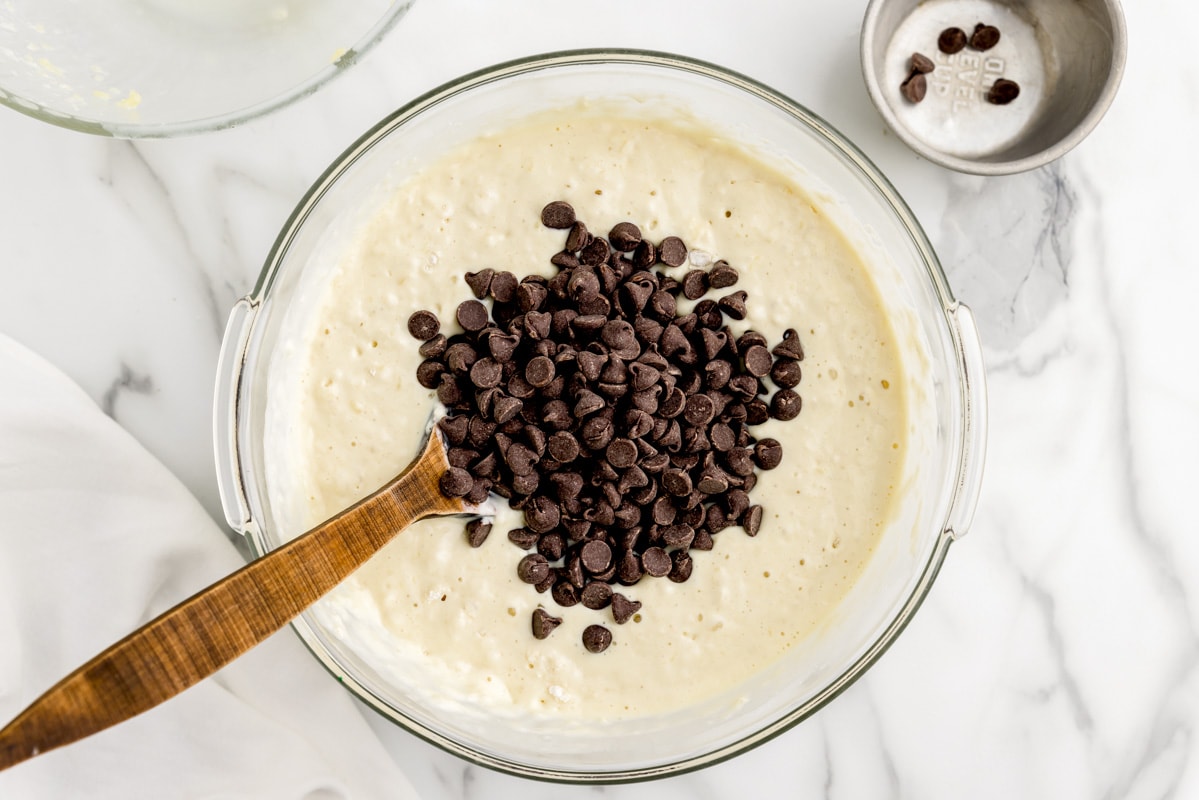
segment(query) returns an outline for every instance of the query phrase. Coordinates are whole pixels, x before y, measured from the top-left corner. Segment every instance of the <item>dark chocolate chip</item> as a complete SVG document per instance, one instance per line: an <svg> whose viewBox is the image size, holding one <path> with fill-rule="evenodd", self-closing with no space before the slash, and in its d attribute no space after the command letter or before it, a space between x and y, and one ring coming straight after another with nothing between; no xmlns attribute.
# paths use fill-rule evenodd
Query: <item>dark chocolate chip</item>
<svg viewBox="0 0 1199 800"><path fill-rule="evenodd" d="M618 469L626 469L634 464L638 456L638 449L632 440L625 438L615 438L608 446L606 450L606 458L610 464Z"/></svg>
<svg viewBox="0 0 1199 800"><path fill-rule="evenodd" d="M641 230L634 224L628 221L619 223L612 228L608 237L612 247L616 250L622 252L630 252L635 250L642 240Z"/></svg>
<svg viewBox="0 0 1199 800"><path fill-rule="evenodd" d="M802 408L802 398L791 389L781 389L771 398L770 411L772 417L779 420L786 421L793 419L798 416Z"/></svg>
<svg viewBox="0 0 1199 800"><path fill-rule="evenodd" d="M784 332L782 341L773 348L771 352L778 357L801 361L804 359L804 351L798 333L793 329L788 329Z"/></svg>
<svg viewBox="0 0 1199 800"><path fill-rule="evenodd" d="M938 47L943 53L952 55L958 53L966 47L967 41L967 37L965 33L962 29L955 27L950 27L942 31L938 38Z"/></svg>
<svg viewBox="0 0 1199 800"><path fill-rule="evenodd" d="M556 369L553 361L545 356L538 356L531 359L525 367L525 380L535 388L544 388L555 378Z"/></svg>
<svg viewBox="0 0 1199 800"><path fill-rule="evenodd" d="M767 375L771 370L774 360L771 354L764 346L755 345L747 349L743 355L746 371L757 378Z"/></svg>
<svg viewBox="0 0 1199 800"><path fill-rule="evenodd" d="M465 469L458 467L451 467L439 477L439 488L442 494L450 498L463 497L470 492L474 484L474 479Z"/></svg>
<svg viewBox="0 0 1199 800"><path fill-rule="evenodd" d="M670 572L672 565L670 557L663 548L654 546L646 549L642 554L641 559L644 572L654 577L664 577Z"/></svg>
<svg viewBox="0 0 1199 800"><path fill-rule="evenodd" d="M701 270L690 270L684 277L682 283L682 293L685 298L691 300L696 300L702 297L709 290L709 278L707 273Z"/></svg>
<svg viewBox="0 0 1199 800"><path fill-rule="evenodd" d="M774 364L770 373L772 379L780 388L792 388L800 383L802 378L802 370L799 362L790 359L780 358Z"/></svg>
<svg viewBox="0 0 1199 800"><path fill-rule="evenodd" d="M519 528L509 531L508 537L511 542L522 549L528 550L535 546L539 538L538 534L526 528Z"/></svg>
<svg viewBox="0 0 1199 800"><path fill-rule="evenodd" d="M668 236L657 247L657 256L659 261L671 267L678 267L687 261L688 250L685 244L678 236Z"/></svg>
<svg viewBox="0 0 1199 800"><path fill-rule="evenodd" d="M641 609L642 605L640 601L632 600L619 593L613 593L611 599L611 607L613 619L618 624L623 624L633 617L634 614Z"/></svg>
<svg viewBox="0 0 1199 800"><path fill-rule="evenodd" d="M579 601L578 590L568 579L564 579L564 576L560 576L560 578L551 589L551 593L554 600L559 606L566 607L570 607L576 605Z"/></svg>
<svg viewBox="0 0 1199 800"><path fill-rule="evenodd" d="M677 524L666 527L662 532L662 538L666 545L672 547L688 547L694 538L695 531L690 525L682 524Z"/></svg>
<svg viewBox="0 0 1199 800"><path fill-rule="evenodd" d="M487 538L492 529L492 524L480 518L476 518L467 523L466 528L466 534L469 545L473 548L477 548L481 546Z"/></svg>
<svg viewBox="0 0 1199 800"><path fill-rule="evenodd" d="M718 260L713 266L708 275L708 281L711 288L718 289L726 288L737 283L739 279L739 272L726 261L722 260Z"/></svg>
<svg viewBox="0 0 1199 800"><path fill-rule="evenodd" d="M550 574L550 568L547 559L539 553L533 553L523 557L517 564L517 577L525 583L536 584L544 580Z"/></svg>
<svg viewBox="0 0 1199 800"><path fill-rule="evenodd" d="M580 448L577 439L568 431L558 431L550 436L547 443L548 450L552 458L561 463L569 463L579 456Z"/></svg>
<svg viewBox="0 0 1199 800"><path fill-rule="evenodd" d="M741 521L741 524L748 536L756 536L759 531L762 522L763 510L762 506L758 505L752 505L746 509Z"/></svg>
<svg viewBox="0 0 1199 800"><path fill-rule="evenodd" d="M437 389L441 382L441 377L445 370L445 366L441 362L430 359L427 359L418 366L416 372L417 381L423 387L427 389Z"/></svg>
<svg viewBox="0 0 1199 800"><path fill-rule="evenodd" d="M533 636L537 639L541 640L547 638L562 622L562 618L551 616L544 608L538 607L533 611L532 615L531 624Z"/></svg>
<svg viewBox="0 0 1199 800"><path fill-rule="evenodd" d="M744 291L738 291L720 298L717 303L718 306L723 313L732 319L737 320L743 320L747 312L746 307L747 293Z"/></svg>
<svg viewBox="0 0 1199 800"><path fill-rule="evenodd" d="M705 394L696 394L687 399L683 413L684 418L693 426L705 426L715 417L715 406L711 398Z"/></svg>
<svg viewBox="0 0 1199 800"><path fill-rule="evenodd" d="M919 52L915 52L911 55L909 67L912 72L926 74L935 71L935 64L930 58Z"/></svg>
<svg viewBox="0 0 1199 800"><path fill-rule="evenodd" d="M541 212L541 221L544 226L555 229L563 229L570 228L575 224L576 218L575 211L571 205L564 201L553 201L545 206Z"/></svg>
<svg viewBox="0 0 1199 800"><path fill-rule="evenodd" d="M519 399L512 397L502 396L495 399L492 412L492 416L495 422L500 424L505 423L513 419L520 413L523 408L523 402Z"/></svg>
<svg viewBox="0 0 1199 800"><path fill-rule="evenodd" d="M651 242L643 239L637 246L634 251L633 258L633 262L636 267L647 268L653 266L657 261L657 249Z"/></svg>
<svg viewBox="0 0 1199 800"><path fill-rule="evenodd" d="M587 245L591 241L591 236L585 224L581 221L576 221L571 227L566 239L565 246L565 251L577 252Z"/></svg>
<svg viewBox="0 0 1199 800"><path fill-rule="evenodd" d="M418 310L410 316L407 324L409 333L415 338L422 341L429 340L438 334L440 329L440 322L435 314L426 310Z"/></svg>
<svg viewBox="0 0 1199 800"><path fill-rule="evenodd" d="M465 281L471 289L474 295L478 299L482 299L487 296L492 279L495 273L494 269L486 268L477 272L467 272L464 277Z"/></svg>
<svg viewBox="0 0 1199 800"><path fill-rule="evenodd" d="M901 83L900 90L905 99L914 104L922 102L927 93L927 80L924 74L916 72L912 74Z"/></svg>
<svg viewBox="0 0 1199 800"><path fill-rule="evenodd" d="M998 78L987 92L986 98L989 103L997 105L1006 105L1014 100L1019 96L1020 90L1017 82L1002 78Z"/></svg>
<svg viewBox="0 0 1199 800"><path fill-rule="evenodd" d="M537 496L532 499L524 511L526 526L535 533L545 533L558 526L560 519L560 512L558 506L547 497Z"/></svg>
<svg viewBox="0 0 1199 800"><path fill-rule="evenodd" d="M693 570L693 560L687 551L680 550L673 553L671 557L672 561L672 567L668 574L669 580L676 583L682 583L686 581L691 577Z"/></svg>
<svg viewBox="0 0 1199 800"><path fill-rule="evenodd" d="M599 266L607 261L612 251L609 244L605 239L596 237L580 252L579 259L583 265L592 266ZM586 273L595 279L594 290L588 294L595 294L600 290L600 283L593 273ZM575 294L576 297L587 296Z"/></svg>
<svg viewBox="0 0 1199 800"><path fill-rule="evenodd" d="M467 300L460 304L456 311L456 318L461 327L470 332L476 332L482 330L488 323L488 313L486 307L477 300Z"/></svg>
<svg viewBox="0 0 1199 800"><path fill-rule="evenodd" d="M612 639L612 635L610 631L602 625L597 624L593 624L586 627L582 634L582 641L584 646L589 652L597 654L602 652L610 646Z"/></svg>
<svg viewBox="0 0 1199 800"><path fill-rule="evenodd" d="M585 543L580 551L580 556L584 568L591 573L601 573L611 565L612 553L608 544L601 540L592 540Z"/></svg>
<svg viewBox="0 0 1199 800"><path fill-rule="evenodd" d="M493 276L489 288L489 293L497 303L511 303L514 299L518 284L516 277L509 271L498 271Z"/></svg>
<svg viewBox="0 0 1199 800"><path fill-rule="evenodd" d="M764 470L772 470L780 465L783 454L782 445L774 438L764 438L755 443L754 456L758 466Z"/></svg>
<svg viewBox="0 0 1199 800"><path fill-rule="evenodd" d="M585 586L580 594L580 599L583 606L593 610L601 610L610 604L613 591L608 583L597 581L592 581ZM598 544L598 542L590 542L587 544Z"/></svg>
<svg viewBox="0 0 1199 800"><path fill-rule="evenodd" d="M443 334L438 334L430 339L422 343L418 350L419 354L425 358L436 358L443 355L449 343Z"/></svg>
<svg viewBox="0 0 1199 800"><path fill-rule="evenodd" d="M502 371L500 363L489 357L485 357L475 362L472 366L469 373L471 382L478 388L486 389L498 386L502 378Z"/></svg>
<svg viewBox="0 0 1199 800"><path fill-rule="evenodd" d="M1001 36L1000 31L994 26L978 23L970 37L969 45L972 49L980 51L985 51L990 49L997 45Z"/></svg>

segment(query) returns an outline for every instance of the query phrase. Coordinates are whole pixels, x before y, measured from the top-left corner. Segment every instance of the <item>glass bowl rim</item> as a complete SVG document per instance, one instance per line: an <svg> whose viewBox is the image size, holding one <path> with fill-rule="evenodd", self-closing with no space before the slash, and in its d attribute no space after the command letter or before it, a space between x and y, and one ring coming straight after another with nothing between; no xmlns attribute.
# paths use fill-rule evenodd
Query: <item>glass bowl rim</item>
<svg viewBox="0 0 1199 800"><path fill-rule="evenodd" d="M282 92L244 107L221 113L176 121L156 123L134 123L108 122L58 111L0 86L0 104L39 121L70 130L105 137L131 139L164 139L223 130L255 120L292 104L314 93L335 77L343 73L369 53L408 12L416 0L395 0L366 32L342 55L313 74Z"/></svg>
<svg viewBox="0 0 1199 800"><path fill-rule="evenodd" d="M448 100L488 84L552 68L610 64L672 69L733 86L787 113L838 151L848 169L855 169L899 221L919 253L922 264L942 307L944 321L958 358L959 392L965 396L968 377L962 365L963 346L950 317L959 308L933 248L911 210L891 183L860 149L816 114L781 93L745 75L693 57L641 49L591 48L556 51L510 60L464 74L408 102L376 123L338 156L311 185L288 218L272 246L252 293L243 300L256 310L267 298L284 256L312 210L337 181L363 155L403 124ZM739 738L710 751L650 766L604 771L541 768L473 749L399 713L336 665L303 615L290 623L304 644L330 674L375 712L417 737L472 764L519 777L567 784L615 784L642 781L687 773L723 762L782 734L824 707L865 673L896 640L927 596L953 541L964 531L954 531L947 518L910 592L873 642L830 683L800 706ZM958 473L947 517L952 514L966 480L967 431L963 431L956 444ZM256 522L248 514L245 536L254 558L269 551ZM244 347L236 363L234 379L240 381L246 354ZM234 453L236 479L241 482L240 458Z"/></svg>

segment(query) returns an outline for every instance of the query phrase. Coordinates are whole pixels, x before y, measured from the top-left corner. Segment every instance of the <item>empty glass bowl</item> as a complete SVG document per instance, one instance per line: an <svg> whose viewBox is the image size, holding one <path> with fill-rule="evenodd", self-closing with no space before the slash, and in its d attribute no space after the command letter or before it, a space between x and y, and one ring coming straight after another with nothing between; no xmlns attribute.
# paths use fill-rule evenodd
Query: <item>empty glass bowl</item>
<svg viewBox="0 0 1199 800"><path fill-rule="evenodd" d="M116 0L105 2L79 2L75 0L6 0L0 4L0 103L42 120L80 131L122 137L162 137L227 127L258 116L308 94L352 64L405 14L415 0L352 0L346 4L312 0Z"/></svg>

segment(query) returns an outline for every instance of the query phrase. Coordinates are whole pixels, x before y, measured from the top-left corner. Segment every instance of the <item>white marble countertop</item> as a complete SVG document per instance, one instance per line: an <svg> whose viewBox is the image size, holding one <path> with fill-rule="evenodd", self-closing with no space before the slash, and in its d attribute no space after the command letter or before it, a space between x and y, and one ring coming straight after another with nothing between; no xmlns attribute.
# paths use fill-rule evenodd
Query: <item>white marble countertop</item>
<svg viewBox="0 0 1199 800"><path fill-rule="evenodd" d="M836 0L716 2L549 0L422 0L396 31L352 71L295 106L234 130L173 141L117 142L55 129L6 110L0 113L0 329L59 365L183 480L219 520L209 421L216 356L228 310L252 285L276 232L311 181L361 132L404 101L463 72L534 52L585 46L639 46L694 55L749 74L808 105L857 143L894 182L930 233L957 295L975 310L986 349L991 412L986 481L973 530L952 551L933 591L907 631L866 677L809 721L754 751L702 772L650 784L586 789L532 783L474 768L376 719L372 724L427 798L676 797L1154 798L1199 796L1199 537L1190 501L1199 473L1199 375L1191 308L1199 294L1199 271L1193 239L1199 208L1192 182L1199 176L1199 66L1156 31L1185 32L1199 27L1199 9L1189 4L1144 0L1127 4L1130 56L1121 93L1094 135L1058 163L1027 174L986 180L952 173L917 158L889 133L868 100L858 69L857 36L864 3Z"/></svg>

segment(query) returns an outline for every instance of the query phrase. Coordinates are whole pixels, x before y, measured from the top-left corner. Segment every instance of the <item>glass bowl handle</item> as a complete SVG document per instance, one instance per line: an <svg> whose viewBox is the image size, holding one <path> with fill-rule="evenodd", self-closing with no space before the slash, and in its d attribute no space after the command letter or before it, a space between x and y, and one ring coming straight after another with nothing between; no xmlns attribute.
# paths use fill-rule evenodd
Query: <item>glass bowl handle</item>
<svg viewBox="0 0 1199 800"><path fill-rule="evenodd" d="M218 489L224 514L229 525L240 533L245 533L252 522L241 472L238 415L241 383L247 349L253 325L260 307L259 302L245 296L235 304L230 314L219 354L214 401L214 448Z"/></svg>
<svg viewBox="0 0 1199 800"><path fill-rule="evenodd" d="M953 337L957 346L959 366L962 376L962 446L958 468L958 480L947 518L945 532L955 540L964 536L972 523L979 497L985 460L987 419L987 398L983 352L973 314L965 304L957 303L948 312Z"/></svg>

